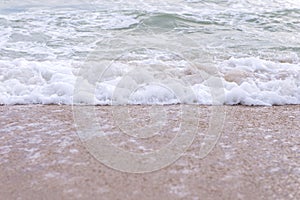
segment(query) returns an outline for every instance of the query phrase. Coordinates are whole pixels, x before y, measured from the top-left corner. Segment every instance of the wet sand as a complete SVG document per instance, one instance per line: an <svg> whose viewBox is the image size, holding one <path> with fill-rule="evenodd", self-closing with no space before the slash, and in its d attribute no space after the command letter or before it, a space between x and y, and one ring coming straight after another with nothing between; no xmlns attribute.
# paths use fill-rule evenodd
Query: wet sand
<svg viewBox="0 0 300 200"><path fill-rule="evenodd" d="M203 160L197 154L203 135L208 129L208 123L211 116L211 107L203 106L198 106L200 114L199 130L192 144L180 159L171 165L160 170L148 173L134 174L117 171L104 165L92 156L77 135L71 106L44 105L21 105L17 106L0 106L0 199L196 199L300 199L300 106L249 107L241 106L225 106L226 116L221 137L215 147ZM162 141L158 138L151 142L140 141L144 144L131 143L127 136L120 136L109 135L112 142L123 148L142 153L149 151L162 145L173 137L174 127L178 121L173 112L179 109L177 104L172 106L163 106L165 112L171 115L170 124L162 129ZM147 112L148 106L130 106L132 116L136 124L148 122ZM107 123L114 120L109 114L112 108L108 106L98 106L95 111L100 122ZM107 126L107 131L112 133L117 130L115 126Z"/></svg>

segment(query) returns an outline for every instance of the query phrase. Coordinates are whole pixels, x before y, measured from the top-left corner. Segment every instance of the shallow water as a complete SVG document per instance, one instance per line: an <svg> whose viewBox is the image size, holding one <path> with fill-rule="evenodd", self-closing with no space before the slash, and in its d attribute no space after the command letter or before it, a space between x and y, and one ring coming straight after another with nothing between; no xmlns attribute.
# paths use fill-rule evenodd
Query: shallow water
<svg viewBox="0 0 300 200"><path fill-rule="evenodd" d="M62 103L67 104L77 103L94 104L159 104L180 103L267 105L300 104L300 42L298 34L300 30L300 3L296 0L281 1L271 0L263 1L245 0L241 1L233 0L222 1L210 0L171 0L160 2L148 0L132 1L71 1L63 4L58 1L45 2L8 0L0 3L0 104Z"/></svg>

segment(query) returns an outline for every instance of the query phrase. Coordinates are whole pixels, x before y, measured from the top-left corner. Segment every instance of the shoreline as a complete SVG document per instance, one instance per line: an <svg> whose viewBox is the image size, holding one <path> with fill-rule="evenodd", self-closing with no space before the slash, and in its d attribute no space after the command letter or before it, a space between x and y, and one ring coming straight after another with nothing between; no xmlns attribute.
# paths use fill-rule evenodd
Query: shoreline
<svg viewBox="0 0 300 200"><path fill-rule="evenodd" d="M8 107L19 106L71 106L69 107L76 106L94 106L98 107L105 106L144 106L142 107L151 106L174 106L178 105L197 106L201 107L206 106L204 107L214 106L233 107L237 106L242 107L267 107L265 108L273 107L288 106L286 107L293 106L300 106L300 104L282 104L266 105L253 105L235 104L227 104L217 105L199 104L183 104L179 103L173 104L132 104L116 105L106 104L88 105L83 105L77 104L79 105L69 104L47 104L35 103L33 104L0 104L0 106Z"/></svg>
<svg viewBox="0 0 300 200"><path fill-rule="evenodd" d="M102 199L220 199L298 199L300 195L299 191L300 167L299 157L300 153L299 141L300 133L300 105L268 106L223 106L226 110L226 117L222 134L213 150L205 158L200 159L197 153L204 133L208 130L208 124L211 110L213 106L190 106L199 109L199 130L193 143L182 156L174 163L160 170L149 173L139 174L133 174L117 171L104 165L92 156L77 135L74 122L72 106L64 105L42 105L20 105L0 106L1 117L0 142L0 177L2 181L0 185L0 195L6 199L56 199L99 199L100 194ZM177 118L174 114L181 105L164 105L165 112L171 115L170 122L175 121L163 129L164 134L150 142L145 142L142 149L137 149L137 153L146 152L152 148L158 148L174 137L173 129ZM132 110L131 115L137 124L148 123L147 106L141 105L133 105L124 107ZM100 122L107 123L115 119L106 113L112 112L112 106L95 106L95 112ZM142 143L124 143L125 140L131 141L127 137L110 135L111 141L123 148L133 150ZM115 127L109 125L106 129L114 133Z"/></svg>

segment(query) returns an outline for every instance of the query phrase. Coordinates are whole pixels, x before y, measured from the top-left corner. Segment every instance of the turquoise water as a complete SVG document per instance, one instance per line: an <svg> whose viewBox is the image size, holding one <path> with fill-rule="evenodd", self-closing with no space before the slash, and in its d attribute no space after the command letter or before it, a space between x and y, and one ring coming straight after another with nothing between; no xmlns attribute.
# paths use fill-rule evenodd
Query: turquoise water
<svg viewBox="0 0 300 200"><path fill-rule="evenodd" d="M300 30L300 1L235 1L231 0L225 1L165 1L161 3L154 1L93 1L89 3L85 1L71 1L67 4L60 1L51 1L51 3L40 1L7 1L1 4L0 9L1 46L0 57L15 58L20 56L28 58L47 59L53 58L58 59L81 59L85 57L87 52L101 39L120 34L126 30L137 32L181 35L188 37L196 43L200 49L216 56L221 59L233 56L258 56L268 59L275 59L279 57L291 57L290 60L299 55L300 49L300 41L297 36ZM21 48L34 47L27 53ZM39 49L38 53L33 48ZM15 44L22 41L22 44Z"/></svg>

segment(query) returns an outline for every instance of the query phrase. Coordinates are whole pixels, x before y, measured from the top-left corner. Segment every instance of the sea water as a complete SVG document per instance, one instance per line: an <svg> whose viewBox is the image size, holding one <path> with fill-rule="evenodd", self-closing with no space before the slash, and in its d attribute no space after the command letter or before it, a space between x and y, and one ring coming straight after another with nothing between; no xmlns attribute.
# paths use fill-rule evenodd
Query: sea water
<svg viewBox="0 0 300 200"><path fill-rule="evenodd" d="M145 0L106 0L34 1L0 0L0 104L98 104L172 104L177 103L214 104L273 105L300 104L300 0L167 0L163 1Z"/></svg>

